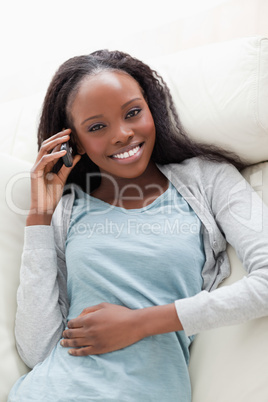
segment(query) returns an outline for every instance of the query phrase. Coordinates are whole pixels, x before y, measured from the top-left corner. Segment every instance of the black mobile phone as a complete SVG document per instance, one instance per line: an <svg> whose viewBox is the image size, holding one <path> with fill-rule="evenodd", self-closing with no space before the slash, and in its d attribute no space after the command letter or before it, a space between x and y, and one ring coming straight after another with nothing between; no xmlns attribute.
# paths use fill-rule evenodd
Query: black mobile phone
<svg viewBox="0 0 268 402"><path fill-rule="evenodd" d="M67 167L71 167L73 163L73 153L74 155L73 147L69 144L69 140L68 142L62 144L60 150L65 150L67 151L65 155L59 159L53 167L52 170L52 172L57 174L61 168L63 164Z"/></svg>
<svg viewBox="0 0 268 402"><path fill-rule="evenodd" d="M62 160L65 166L67 167L71 167L73 163L73 150L69 143L70 142L67 142L62 144L60 150L65 150L67 151L65 155L62 158Z"/></svg>

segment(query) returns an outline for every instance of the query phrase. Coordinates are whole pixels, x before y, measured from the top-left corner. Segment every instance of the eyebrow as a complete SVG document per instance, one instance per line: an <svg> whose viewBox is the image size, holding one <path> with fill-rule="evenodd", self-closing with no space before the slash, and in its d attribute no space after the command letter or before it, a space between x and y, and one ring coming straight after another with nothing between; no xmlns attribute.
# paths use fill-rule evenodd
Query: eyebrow
<svg viewBox="0 0 268 402"><path fill-rule="evenodd" d="M142 100L142 98L136 97L138 98L134 98L130 100L121 106L122 111L126 106L127 106L133 102L138 100ZM86 122L90 120L93 120L94 119L103 117L103 114L98 114L100 115L95 115L88 118L84 120L81 124L82 125Z"/></svg>
<svg viewBox="0 0 268 402"><path fill-rule="evenodd" d="M93 119L98 118L100 118L104 116L101 114L99 115L92 116L84 120L81 124L82 125L86 122Z"/></svg>

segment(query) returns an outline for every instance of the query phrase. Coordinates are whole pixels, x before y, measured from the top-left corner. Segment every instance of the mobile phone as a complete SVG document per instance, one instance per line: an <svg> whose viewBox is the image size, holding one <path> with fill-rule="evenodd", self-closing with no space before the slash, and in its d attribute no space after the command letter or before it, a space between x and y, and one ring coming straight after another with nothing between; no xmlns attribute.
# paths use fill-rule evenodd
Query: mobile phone
<svg viewBox="0 0 268 402"><path fill-rule="evenodd" d="M70 146L69 142L67 142L62 144L60 150L65 150L67 151L65 155L59 159L53 167L52 170L53 173L57 174L61 168L63 164L68 167L71 167L73 163L73 156L74 152L72 146Z"/></svg>
<svg viewBox="0 0 268 402"><path fill-rule="evenodd" d="M65 155L62 158L62 160L65 166L67 167L71 167L73 163L73 150L69 143L70 142L67 142L62 144L60 150L65 150L67 151Z"/></svg>

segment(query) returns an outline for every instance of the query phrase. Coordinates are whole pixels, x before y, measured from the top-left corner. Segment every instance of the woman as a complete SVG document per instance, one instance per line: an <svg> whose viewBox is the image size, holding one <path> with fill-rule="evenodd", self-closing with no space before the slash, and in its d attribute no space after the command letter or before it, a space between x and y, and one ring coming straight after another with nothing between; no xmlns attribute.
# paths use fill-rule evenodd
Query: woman
<svg viewBox="0 0 268 402"><path fill-rule="evenodd" d="M16 321L16 336L18 349L22 359L34 370L17 381L10 394L9 401L170 401L191 401L191 389L188 371L189 347L194 335L201 331L220 326L238 323L268 314L268 252L267 248L268 224L261 234L254 227L254 223L241 224L240 213L249 214L253 208L268 222L268 213L259 200L251 204L251 190L238 171L243 165L236 157L218 149L194 143L183 132L168 89L162 79L145 64L121 52L98 51L90 55L73 58L62 65L53 78L45 99L38 134L40 151L32 171L31 206L27 220ZM230 272L226 249L226 240L233 245L249 273L247 277L229 287L215 288ZM75 153L73 167L57 166L61 157L66 156L66 150L60 150L61 145L68 141Z"/></svg>

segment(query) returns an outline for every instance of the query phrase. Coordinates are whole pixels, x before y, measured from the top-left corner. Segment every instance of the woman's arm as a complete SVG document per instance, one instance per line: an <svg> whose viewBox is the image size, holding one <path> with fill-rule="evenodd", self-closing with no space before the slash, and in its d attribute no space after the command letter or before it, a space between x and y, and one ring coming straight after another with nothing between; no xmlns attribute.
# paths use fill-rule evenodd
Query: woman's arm
<svg viewBox="0 0 268 402"><path fill-rule="evenodd" d="M225 236L227 242L233 246L248 275L231 285L216 289L211 292L203 291L193 297L175 301L176 307L185 331L188 336L210 329L228 325L233 325L268 315L268 208L249 184L233 166L224 164L212 166L204 174L212 176L213 183L209 186L207 185L209 201L217 224Z"/></svg>
<svg viewBox="0 0 268 402"><path fill-rule="evenodd" d="M60 145L69 139L70 130L66 130L51 137L43 143L34 166L31 172L31 205L25 230L25 240L20 275L20 283L17 295L18 304L16 317L15 330L17 346L19 353L26 364L31 367L43 360L50 352L61 336L67 316L68 304L66 293L66 271L64 254L54 242L54 228L50 225L53 213L60 200L65 182L71 170L63 166L57 175L50 172L56 161L65 153L59 151ZM77 163L80 157L76 156L73 166Z"/></svg>
<svg viewBox="0 0 268 402"><path fill-rule="evenodd" d="M62 295L64 286L64 271L63 266L59 270L58 266L64 264L64 261L60 261L57 255L54 240L53 227L45 225L41 226L34 225L25 228L25 240L20 273L20 283L17 294L17 309L15 325L15 332L18 351L24 362L31 368L45 359L60 338L64 327L64 323L67 316L68 306Z"/></svg>

